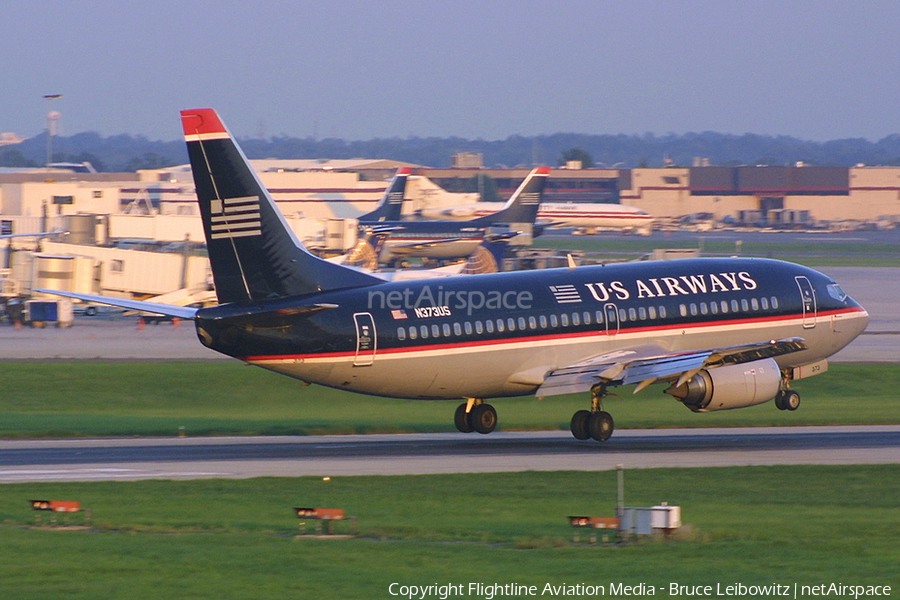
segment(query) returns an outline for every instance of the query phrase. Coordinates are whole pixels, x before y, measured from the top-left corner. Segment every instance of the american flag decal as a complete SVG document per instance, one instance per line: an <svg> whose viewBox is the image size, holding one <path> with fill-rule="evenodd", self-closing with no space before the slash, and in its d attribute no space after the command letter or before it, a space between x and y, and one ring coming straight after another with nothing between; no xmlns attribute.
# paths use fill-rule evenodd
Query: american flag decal
<svg viewBox="0 0 900 600"><path fill-rule="evenodd" d="M582 300L575 286L570 284L562 285L550 286L550 290L559 304L570 303L580 303Z"/></svg>
<svg viewBox="0 0 900 600"><path fill-rule="evenodd" d="M391 311L392 316L395 320L408 318L407 313L403 310L396 309Z"/></svg>
<svg viewBox="0 0 900 600"><path fill-rule="evenodd" d="M261 235L261 221L259 201L259 196L249 196L211 200L211 239L221 239L256 236Z"/></svg>

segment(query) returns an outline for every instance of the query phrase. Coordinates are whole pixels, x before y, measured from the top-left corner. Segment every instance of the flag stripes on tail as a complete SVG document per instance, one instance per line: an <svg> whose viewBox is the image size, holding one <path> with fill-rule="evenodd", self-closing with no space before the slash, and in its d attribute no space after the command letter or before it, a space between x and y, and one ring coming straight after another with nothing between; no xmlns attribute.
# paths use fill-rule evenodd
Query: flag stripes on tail
<svg viewBox="0 0 900 600"><path fill-rule="evenodd" d="M217 239L254 236L261 235L261 221L259 197L255 196L228 198L211 201L211 239Z"/></svg>

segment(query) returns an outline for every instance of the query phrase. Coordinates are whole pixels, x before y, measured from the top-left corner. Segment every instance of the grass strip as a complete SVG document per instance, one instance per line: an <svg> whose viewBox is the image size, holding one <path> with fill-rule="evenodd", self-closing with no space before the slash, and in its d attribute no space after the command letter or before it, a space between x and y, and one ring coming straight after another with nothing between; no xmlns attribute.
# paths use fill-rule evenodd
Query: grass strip
<svg viewBox="0 0 900 600"><path fill-rule="evenodd" d="M890 585L899 590L900 522L895 516L900 483L896 466L799 466L626 470L626 505L649 506L665 501L682 507L683 531L670 541L646 540L622 548L573 544L567 514L613 515L616 495L615 473L565 472L369 477L232 480L14 484L0 486L0 556L0 575L4 597L21 599L54 597L203 598L389 598L389 584L469 583L538 585L611 584L667 586L672 582L698 585L821 584ZM300 505L340 507L359 517L358 539L295 538L298 526L290 508ZM26 499L37 498L79 500L93 509L94 525L89 530L36 529Z"/></svg>
<svg viewBox="0 0 900 600"><path fill-rule="evenodd" d="M451 418L457 402L389 399L356 394L318 386L302 386L297 381L258 369L227 363L194 363L12 362L3 364L4 391L0 396L0 437L155 436L174 436L182 430L189 436L228 435L294 435L455 431ZM900 387L900 365L833 364L828 373L794 383L804 402L796 412L777 411L771 403L739 410L694 414L662 392L663 385L653 386L634 396L630 386L619 388L603 403L620 428L698 427L851 424L894 424L900 422L896 392ZM588 406L588 394L575 394L539 400L532 396L491 400L500 417L499 430L567 429L573 412Z"/></svg>

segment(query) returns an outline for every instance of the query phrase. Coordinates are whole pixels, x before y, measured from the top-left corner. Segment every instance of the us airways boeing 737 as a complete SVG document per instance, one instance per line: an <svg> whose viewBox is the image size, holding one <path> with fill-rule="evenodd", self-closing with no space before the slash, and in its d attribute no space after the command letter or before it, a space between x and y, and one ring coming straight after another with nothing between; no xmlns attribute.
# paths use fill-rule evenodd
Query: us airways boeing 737
<svg viewBox="0 0 900 600"><path fill-rule="evenodd" d="M571 430L575 438L605 441L613 431L613 417L602 408L602 399L613 386L636 384L636 391L659 381L668 393L695 413L740 408L771 401L780 409L795 410L800 398L790 387L792 380L826 371L827 358L848 344L867 326L868 313L826 275L798 265L768 259L693 259L390 282L316 258L298 242L227 129L212 109L183 110L183 125L197 190L219 305L196 310L77 294L64 295L193 319L200 341L208 347L243 361L308 382L350 391L401 398L462 400L455 412L455 426L462 432L490 433L497 424L497 411L485 401L493 397L585 393L585 408L572 415Z"/></svg>

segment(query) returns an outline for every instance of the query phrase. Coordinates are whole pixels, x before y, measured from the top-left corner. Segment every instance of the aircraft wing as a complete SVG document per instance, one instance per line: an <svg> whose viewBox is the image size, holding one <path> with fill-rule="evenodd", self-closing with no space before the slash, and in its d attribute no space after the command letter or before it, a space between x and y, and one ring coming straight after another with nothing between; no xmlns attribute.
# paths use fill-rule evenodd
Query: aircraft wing
<svg viewBox="0 0 900 600"><path fill-rule="evenodd" d="M802 350L807 347L802 338L786 338L781 340L772 340L750 344L685 352L669 352L657 345L643 345L602 354L570 366L552 371L535 393L539 397L587 391L596 384L619 385L638 384L635 393L660 380L674 380L677 376L679 385L688 380L702 369L728 364L736 364L768 358Z"/></svg>
<svg viewBox="0 0 900 600"><path fill-rule="evenodd" d="M172 305L104 296L43 289L35 289L34 291L97 303L110 305L132 310L142 311L152 313L187 319L193 319L199 309Z"/></svg>

